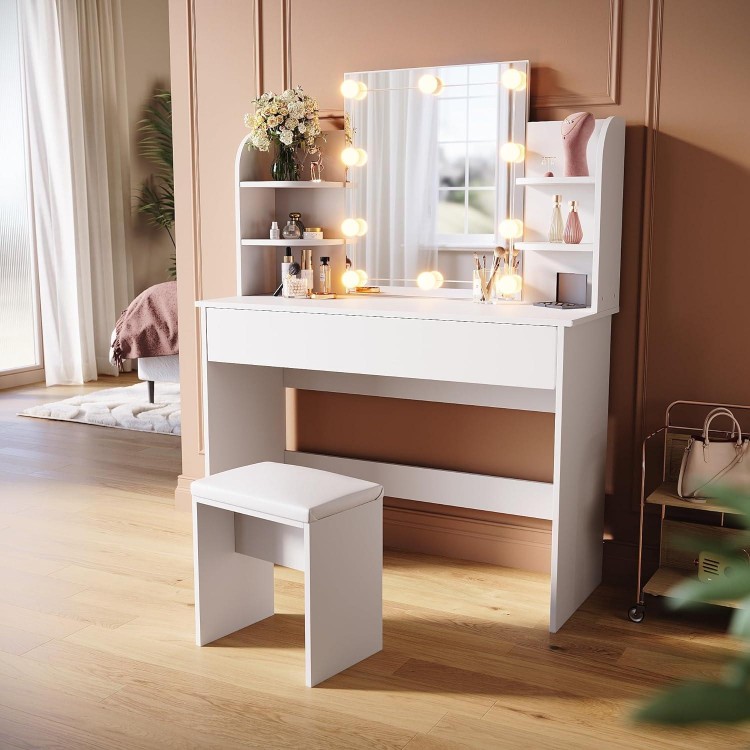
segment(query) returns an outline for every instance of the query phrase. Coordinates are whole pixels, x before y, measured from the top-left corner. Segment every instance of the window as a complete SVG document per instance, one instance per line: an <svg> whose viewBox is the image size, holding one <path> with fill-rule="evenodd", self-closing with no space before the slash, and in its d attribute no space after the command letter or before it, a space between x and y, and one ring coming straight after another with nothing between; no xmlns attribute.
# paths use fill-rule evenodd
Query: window
<svg viewBox="0 0 750 750"><path fill-rule="evenodd" d="M438 187L437 233L439 245L443 247L462 247L493 244L497 219L498 189L498 88L499 72L497 64L445 67L439 73L445 85L438 102Z"/></svg>
<svg viewBox="0 0 750 750"><path fill-rule="evenodd" d="M0 182L0 373L39 367L41 359L38 332L35 263L30 234L21 88L21 74L16 0L0 0L0 99L3 103L3 115L0 119L0 163L3 169L3 178Z"/></svg>

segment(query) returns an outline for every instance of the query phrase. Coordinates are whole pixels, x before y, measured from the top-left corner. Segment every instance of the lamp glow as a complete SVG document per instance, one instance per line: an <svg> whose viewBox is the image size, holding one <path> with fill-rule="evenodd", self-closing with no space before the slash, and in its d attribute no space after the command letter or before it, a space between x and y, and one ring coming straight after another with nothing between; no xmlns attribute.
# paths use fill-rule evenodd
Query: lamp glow
<svg viewBox="0 0 750 750"><path fill-rule="evenodd" d="M342 283L347 290L355 289L359 284L359 274L355 271L350 269L350 270L345 271L341 278Z"/></svg>
<svg viewBox="0 0 750 750"><path fill-rule="evenodd" d="M418 87L421 92L427 94L432 94L437 95L442 91L444 83L439 77L429 74L425 74L418 79Z"/></svg>
<svg viewBox="0 0 750 750"><path fill-rule="evenodd" d="M417 278L417 285L420 289L424 291L428 291L434 289L436 285L436 279L433 273L434 272L426 271L419 274Z"/></svg>
<svg viewBox="0 0 750 750"><path fill-rule="evenodd" d="M356 219L358 227L357 232L357 236L363 236L367 233L368 227L367 222L363 219Z"/></svg>
<svg viewBox="0 0 750 750"><path fill-rule="evenodd" d="M522 288L522 277L517 274L504 274L497 280L496 287L498 293L503 296L511 296L520 292Z"/></svg>
<svg viewBox="0 0 750 750"><path fill-rule="evenodd" d="M517 239L523 236L524 227L523 226L523 222L517 219L506 219L501 222L499 226L499 231L502 237L506 239Z"/></svg>
<svg viewBox="0 0 750 750"><path fill-rule="evenodd" d="M351 146L347 146L340 154L341 161L348 167L356 166L360 158L360 156L357 149Z"/></svg>
<svg viewBox="0 0 750 750"><path fill-rule="evenodd" d="M510 90L517 91L521 91L525 89L527 84L527 78L524 72L513 68L509 68L504 71L501 76L501 82L504 87Z"/></svg>
<svg viewBox="0 0 750 750"><path fill-rule="evenodd" d="M352 79L346 79L341 83L340 92L343 97L349 99L355 99L353 98L361 99L365 97L368 89L365 84Z"/></svg>
<svg viewBox="0 0 750 750"><path fill-rule="evenodd" d="M368 275L363 269L358 269L354 272L358 275L358 286L366 286L368 282Z"/></svg>
<svg viewBox="0 0 750 750"><path fill-rule="evenodd" d="M443 286L444 281L444 277L442 273L436 270L431 272L435 280L435 288L439 288Z"/></svg>
<svg viewBox="0 0 750 750"><path fill-rule="evenodd" d="M367 163L368 157L367 152L361 148L356 149L358 155L358 159L355 166L363 166Z"/></svg>
<svg viewBox="0 0 750 750"><path fill-rule="evenodd" d="M347 237L351 238L357 236L360 228L357 219L353 218L347 218L342 222L341 226L341 230L343 234Z"/></svg>
<svg viewBox="0 0 750 750"><path fill-rule="evenodd" d="M524 161L525 155L525 147L521 144L509 142L500 147L500 155L503 161L511 163L519 163Z"/></svg>

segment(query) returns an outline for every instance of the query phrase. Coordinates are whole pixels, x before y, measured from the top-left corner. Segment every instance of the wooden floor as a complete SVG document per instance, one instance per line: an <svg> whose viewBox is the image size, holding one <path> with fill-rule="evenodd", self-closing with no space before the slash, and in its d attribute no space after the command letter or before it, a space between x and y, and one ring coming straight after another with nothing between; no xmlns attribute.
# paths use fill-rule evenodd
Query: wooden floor
<svg viewBox="0 0 750 750"><path fill-rule="evenodd" d="M29 388L0 392L0 748L149 748L407 748L414 750L453 748L736 748L750 746L749 730L713 727L694 732L657 730L628 723L630 710L657 686L684 675L715 676L734 646L724 635L726 616L720 611L707 621L650 612L645 622L636 626L624 618L629 592L600 589L557 636L547 634L548 580L543 576L484 565L390 552L385 559L384 651L311 690L304 687L303 577L294 571L276 568L276 616L201 650L194 645L190 516L173 510L173 490L179 466L179 438L16 417L19 408L76 394L83 388ZM110 387L118 382L108 379L87 387Z"/></svg>

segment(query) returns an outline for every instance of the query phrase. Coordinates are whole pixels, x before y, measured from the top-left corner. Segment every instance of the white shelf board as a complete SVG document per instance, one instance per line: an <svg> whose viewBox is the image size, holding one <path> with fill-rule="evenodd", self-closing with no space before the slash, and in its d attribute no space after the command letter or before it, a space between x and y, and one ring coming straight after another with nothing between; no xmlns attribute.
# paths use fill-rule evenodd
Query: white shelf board
<svg viewBox="0 0 750 750"><path fill-rule="evenodd" d="M514 247L521 250L545 252L593 252L593 243L584 243L572 244L544 242L515 242Z"/></svg>
<svg viewBox="0 0 750 750"><path fill-rule="evenodd" d="M524 177L516 179L516 183L520 185L539 186L570 185L595 185L595 179L593 176L579 177L545 177Z"/></svg>
<svg viewBox="0 0 750 750"><path fill-rule="evenodd" d="M265 180L263 181L240 181L240 187L247 188L299 189L312 188L316 189L333 188L344 188L349 183L328 181L315 182L309 181L281 181Z"/></svg>
<svg viewBox="0 0 750 750"><path fill-rule="evenodd" d="M292 247L307 246L337 246L346 244L344 239L298 239L296 240L282 239L275 240L262 238L263 239L242 239L240 243L244 246L288 246Z"/></svg>

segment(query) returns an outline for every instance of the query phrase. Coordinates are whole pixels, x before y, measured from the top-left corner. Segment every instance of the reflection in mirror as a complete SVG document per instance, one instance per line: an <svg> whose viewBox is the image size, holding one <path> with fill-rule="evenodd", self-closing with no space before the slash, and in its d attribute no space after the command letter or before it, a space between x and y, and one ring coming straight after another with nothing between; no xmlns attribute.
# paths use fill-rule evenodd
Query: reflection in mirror
<svg viewBox="0 0 750 750"><path fill-rule="evenodd" d="M355 268L364 268L372 282L385 286L414 287L418 274L438 269L446 279L445 288L465 288L471 279L473 252L487 252L503 242L497 230L504 219L523 217L523 192L512 189L513 177L522 176L528 96L528 62L518 61L345 74L343 91L352 149L344 155L351 187L347 192L347 217L365 219L369 230L350 244L349 255ZM355 158L355 149L362 149L367 156ZM522 148L506 147L501 157L501 148L510 142Z"/></svg>

